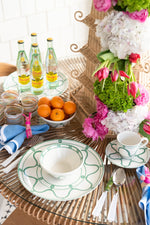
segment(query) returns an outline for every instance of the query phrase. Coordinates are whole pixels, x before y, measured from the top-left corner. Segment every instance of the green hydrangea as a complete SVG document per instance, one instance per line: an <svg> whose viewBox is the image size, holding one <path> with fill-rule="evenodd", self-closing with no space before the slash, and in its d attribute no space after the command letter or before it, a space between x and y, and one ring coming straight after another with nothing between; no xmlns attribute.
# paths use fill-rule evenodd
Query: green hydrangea
<svg viewBox="0 0 150 225"><path fill-rule="evenodd" d="M117 4L114 8L117 10L119 10L120 7L120 10L125 11L133 12L135 11L139 11L143 9L147 9L150 14L150 0L118 0Z"/></svg>
<svg viewBox="0 0 150 225"><path fill-rule="evenodd" d="M134 106L133 97L127 93L127 83L122 81L119 79L118 78L117 82L112 82L111 78L109 75L107 79L105 79L105 84L103 89L103 82L104 80L100 82L97 80L95 81L94 86L94 91L95 95L99 97L99 98L103 103L107 105L108 108L114 111L120 111L127 112L127 110L132 108Z"/></svg>

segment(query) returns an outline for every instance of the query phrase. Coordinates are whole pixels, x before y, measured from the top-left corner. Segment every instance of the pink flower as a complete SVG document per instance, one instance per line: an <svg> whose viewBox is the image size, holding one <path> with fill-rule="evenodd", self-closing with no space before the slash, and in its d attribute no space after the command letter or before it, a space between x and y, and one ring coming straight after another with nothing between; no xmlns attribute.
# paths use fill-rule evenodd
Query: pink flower
<svg viewBox="0 0 150 225"><path fill-rule="evenodd" d="M98 140L99 136L102 141L105 137L105 136L108 132L108 128L100 122L105 118L106 118L108 113L108 109L107 106L102 103L97 96L95 98L97 102L97 112L93 118L90 117L85 119L84 123L83 124L83 132L86 137L91 138L92 138L93 141Z"/></svg>
<svg viewBox="0 0 150 225"><path fill-rule="evenodd" d="M143 85L139 84L138 83L138 88L140 92L140 95L133 101L137 104L135 105L144 105L148 103L149 101L149 93L148 92Z"/></svg>
<svg viewBox="0 0 150 225"><path fill-rule="evenodd" d="M138 84L135 82L131 82L129 85L128 83L127 90L129 96L131 94L135 99L136 95L136 94L138 90Z"/></svg>
<svg viewBox="0 0 150 225"><path fill-rule="evenodd" d="M144 124L143 126L143 130L149 135L150 135L150 125Z"/></svg>
<svg viewBox="0 0 150 225"><path fill-rule="evenodd" d="M103 67L105 68L102 68L98 71L96 72L94 76L97 77L98 77L99 82L101 82L101 80L106 79L108 77L109 73L109 69L107 67Z"/></svg>
<svg viewBox="0 0 150 225"><path fill-rule="evenodd" d="M86 137L91 138L94 140L92 141L98 140L98 134L94 127L94 118L89 118L91 117L87 118L86 118L83 124L83 128L84 128L83 132Z"/></svg>
<svg viewBox="0 0 150 225"><path fill-rule="evenodd" d="M112 82L118 81L117 80L119 75L118 74L116 70L113 70L115 71L111 73L111 78Z"/></svg>
<svg viewBox="0 0 150 225"><path fill-rule="evenodd" d="M120 70L119 72L120 76L124 77L129 79L130 78L125 72Z"/></svg>
<svg viewBox="0 0 150 225"><path fill-rule="evenodd" d="M99 116L100 120L102 120L106 118L108 113L108 109L106 105L100 101L100 100L96 95L95 98L97 102L97 113Z"/></svg>
<svg viewBox="0 0 150 225"><path fill-rule="evenodd" d="M118 0L112 0L112 5L115 6L117 4Z"/></svg>
<svg viewBox="0 0 150 225"><path fill-rule="evenodd" d="M110 9L111 5L111 0L93 0L93 2L95 9L101 12L102 11L106 12L107 11Z"/></svg>
<svg viewBox="0 0 150 225"><path fill-rule="evenodd" d="M140 55L135 53L131 53L129 56L129 58L130 62L135 63L137 63L137 60L140 59Z"/></svg>
<svg viewBox="0 0 150 225"><path fill-rule="evenodd" d="M128 12L123 12L126 14L132 19L137 20L143 23L144 21L145 23L145 21L148 16L148 10L147 9L143 9L140 11L135 11L131 13L127 11Z"/></svg>
<svg viewBox="0 0 150 225"><path fill-rule="evenodd" d="M108 132L108 128L104 125L101 123L101 116L97 113L94 118L95 126L96 131L101 140L102 140L106 137L105 136Z"/></svg>

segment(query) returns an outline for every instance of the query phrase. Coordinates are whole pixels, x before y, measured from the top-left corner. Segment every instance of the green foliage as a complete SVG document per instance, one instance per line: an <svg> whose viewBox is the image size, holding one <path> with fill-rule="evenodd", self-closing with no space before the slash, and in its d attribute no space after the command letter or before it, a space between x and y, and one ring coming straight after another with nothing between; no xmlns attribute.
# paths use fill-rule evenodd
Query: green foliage
<svg viewBox="0 0 150 225"><path fill-rule="evenodd" d="M127 93L127 82L123 81L121 81L120 77L116 82L112 82L110 75L109 75L107 79L105 79L105 84L103 89L103 84L104 80L100 82L97 80L95 81L94 86L94 92L96 96L98 96L101 101L105 104L106 104L108 108L114 111L120 111L127 112L127 110L132 108L134 106L133 97Z"/></svg>
<svg viewBox="0 0 150 225"><path fill-rule="evenodd" d="M149 14L150 12L150 0L118 0L117 4L114 8L119 11L122 9L122 11L128 11L130 12L139 11L143 9L148 9Z"/></svg>

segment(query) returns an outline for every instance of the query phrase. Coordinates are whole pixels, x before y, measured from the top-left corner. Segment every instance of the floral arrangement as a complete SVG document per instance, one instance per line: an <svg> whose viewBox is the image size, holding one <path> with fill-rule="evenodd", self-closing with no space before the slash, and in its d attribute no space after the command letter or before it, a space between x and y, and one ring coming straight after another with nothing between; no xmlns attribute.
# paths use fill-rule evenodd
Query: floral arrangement
<svg viewBox="0 0 150 225"><path fill-rule="evenodd" d="M128 17L127 15L122 12L113 11L101 21L100 20L96 20L97 27L96 28L96 36L101 38L100 39L101 45L103 51L109 49L113 54L119 58L123 59L125 58L132 53L136 53L141 54L149 50L150 50L150 34L149 30L150 24L150 20L149 16L145 22L146 23L141 23Z"/></svg>
<svg viewBox="0 0 150 225"><path fill-rule="evenodd" d="M117 11L113 11L109 14L101 21L97 20L96 36L100 37L102 47L102 51L97 56L99 61L99 65L92 74L96 79L94 86L94 90L96 102L96 111L87 118L85 120L83 124L83 133L88 137L94 139L92 140L104 139L109 130L113 131L116 134L123 131L128 130L139 132L144 136L148 136L150 140L150 114L148 111L149 94L145 87L137 82L132 69L135 64L139 62L141 54L150 48L149 42L150 38L150 34L148 32L150 25L150 18L148 18L150 8L150 0L144 1L145 3L137 1L127 0L93 0L94 5L97 10L106 12L108 10L112 7ZM145 11L146 18L142 16ZM135 15L133 19L131 15Z"/></svg>
<svg viewBox="0 0 150 225"><path fill-rule="evenodd" d="M126 14L132 19L137 20L143 23L147 18L149 16L150 10L150 0L139 1L139 0L103 0L93 0L94 5L96 10L100 11L104 11L105 12L109 10L112 6L115 10L120 11L122 11Z"/></svg>

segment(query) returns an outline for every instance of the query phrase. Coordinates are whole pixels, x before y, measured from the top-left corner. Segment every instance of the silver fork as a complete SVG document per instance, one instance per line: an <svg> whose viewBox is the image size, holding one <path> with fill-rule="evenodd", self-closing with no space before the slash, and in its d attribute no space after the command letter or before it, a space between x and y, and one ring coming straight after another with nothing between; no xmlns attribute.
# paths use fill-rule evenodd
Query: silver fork
<svg viewBox="0 0 150 225"><path fill-rule="evenodd" d="M33 136L30 140L27 145L16 151L18 153L15 153L7 159L1 164L3 167L7 167L1 170L5 173L11 172L10 171L16 167L20 160L22 156L22 155L14 161L13 161L19 154L19 153L23 152L29 148L43 141L45 139L41 136L35 135L37 136ZM11 164L8 166L6 165Z"/></svg>

